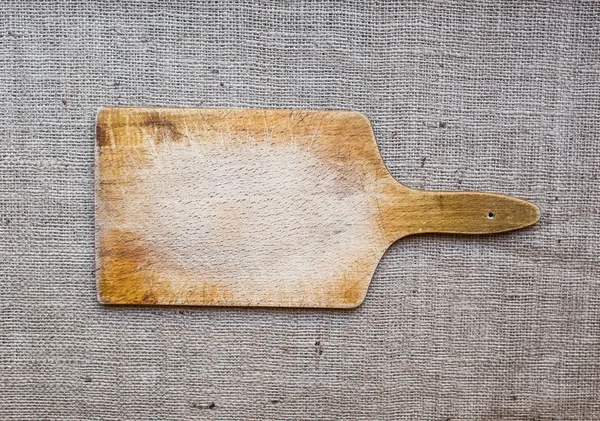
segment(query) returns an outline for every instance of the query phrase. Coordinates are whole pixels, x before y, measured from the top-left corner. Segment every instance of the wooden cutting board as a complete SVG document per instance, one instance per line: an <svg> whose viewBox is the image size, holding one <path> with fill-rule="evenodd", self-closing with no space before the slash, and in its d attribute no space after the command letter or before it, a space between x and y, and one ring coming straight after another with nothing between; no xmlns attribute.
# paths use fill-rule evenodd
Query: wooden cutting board
<svg viewBox="0 0 600 421"><path fill-rule="evenodd" d="M237 109L113 108L102 108L97 116L96 192L97 277L100 302L115 304L144 304L352 308L362 303L377 265L387 248L399 238L412 234L432 232L485 234L512 230L536 223L540 211L527 201L503 195L486 193L426 191L411 189L394 180L382 161L369 120L358 112Z"/></svg>

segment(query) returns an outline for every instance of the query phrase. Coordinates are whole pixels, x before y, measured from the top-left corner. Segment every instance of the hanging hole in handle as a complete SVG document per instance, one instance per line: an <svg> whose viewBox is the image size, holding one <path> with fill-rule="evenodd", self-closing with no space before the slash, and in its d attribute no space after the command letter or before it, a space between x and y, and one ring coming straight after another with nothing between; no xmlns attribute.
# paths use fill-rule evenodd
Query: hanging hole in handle
<svg viewBox="0 0 600 421"><path fill-rule="evenodd" d="M487 214L487 218L490 219L494 219L496 215L495 214L494 212L490 212Z"/></svg>

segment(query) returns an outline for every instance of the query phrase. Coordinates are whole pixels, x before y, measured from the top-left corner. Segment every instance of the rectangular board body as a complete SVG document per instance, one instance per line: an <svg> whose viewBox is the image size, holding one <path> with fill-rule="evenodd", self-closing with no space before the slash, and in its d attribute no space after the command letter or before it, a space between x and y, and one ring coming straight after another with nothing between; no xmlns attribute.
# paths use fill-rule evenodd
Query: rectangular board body
<svg viewBox="0 0 600 421"><path fill-rule="evenodd" d="M100 302L118 304L221 305L231 306L355 307L362 302L377 264L390 242L381 229L376 199L377 179L390 176L381 161L369 122L363 115L355 112L223 109L104 108L99 111L97 125L96 188L97 272Z"/></svg>

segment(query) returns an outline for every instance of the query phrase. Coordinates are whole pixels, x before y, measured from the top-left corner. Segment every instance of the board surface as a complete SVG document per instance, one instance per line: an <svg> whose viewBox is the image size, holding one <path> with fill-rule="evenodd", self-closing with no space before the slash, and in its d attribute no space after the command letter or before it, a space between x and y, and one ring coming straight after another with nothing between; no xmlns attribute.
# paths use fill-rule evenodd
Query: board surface
<svg viewBox="0 0 600 421"><path fill-rule="evenodd" d="M221 305L351 308L363 302L372 276L384 251L400 237L421 232L492 233L524 227L538 221L539 209L525 200L487 193L430 192L410 189L393 179L381 159L369 120L360 113L345 111L320 111L233 109L105 108L99 111L97 123L96 194L97 274L99 298L103 303L126 304Z"/></svg>

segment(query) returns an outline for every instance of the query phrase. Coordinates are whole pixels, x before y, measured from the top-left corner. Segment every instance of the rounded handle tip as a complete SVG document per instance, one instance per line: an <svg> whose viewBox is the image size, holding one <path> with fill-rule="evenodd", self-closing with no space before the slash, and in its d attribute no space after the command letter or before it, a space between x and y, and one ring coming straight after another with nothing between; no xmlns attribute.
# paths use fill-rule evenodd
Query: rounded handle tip
<svg viewBox="0 0 600 421"><path fill-rule="evenodd" d="M479 193L475 192L469 201L471 203L466 206L470 213L479 213L479 223L474 222L470 224L475 230L481 228L481 233L491 233L509 231L526 227L534 224L540 219L540 211L538 207L532 203L526 200L514 197L504 195L488 193Z"/></svg>

